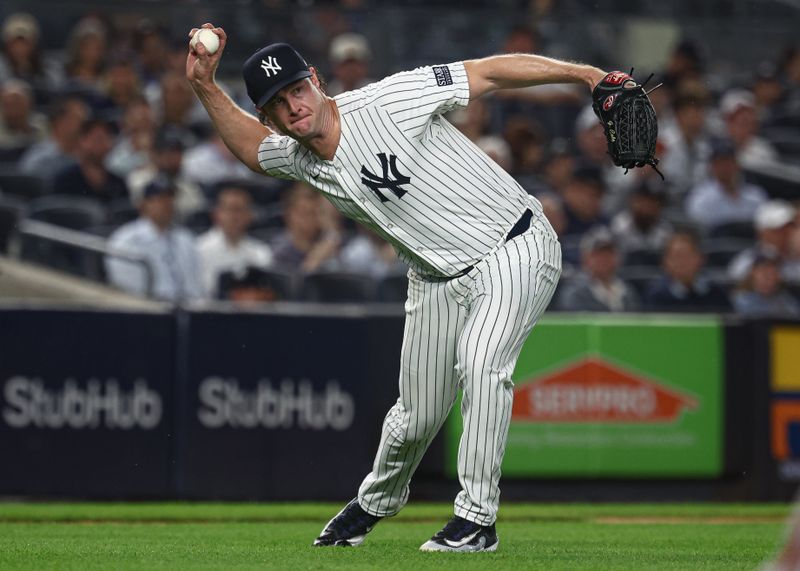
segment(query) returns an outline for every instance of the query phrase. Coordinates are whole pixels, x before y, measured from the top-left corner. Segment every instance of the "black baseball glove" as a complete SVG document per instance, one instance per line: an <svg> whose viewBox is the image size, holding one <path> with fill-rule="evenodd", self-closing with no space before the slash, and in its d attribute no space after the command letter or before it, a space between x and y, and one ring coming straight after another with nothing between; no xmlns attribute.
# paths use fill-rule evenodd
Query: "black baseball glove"
<svg viewBox="0 0 800 571"><path fill-rule="evenodd" d="M628 169L650 165L663 177L656 167L658 161L655 156L658 128L656 114L643 85L638 83L627 73L617 71L607 74L592 91L593 110L602 123L607 141L608 151L615 165Z"/></svg>

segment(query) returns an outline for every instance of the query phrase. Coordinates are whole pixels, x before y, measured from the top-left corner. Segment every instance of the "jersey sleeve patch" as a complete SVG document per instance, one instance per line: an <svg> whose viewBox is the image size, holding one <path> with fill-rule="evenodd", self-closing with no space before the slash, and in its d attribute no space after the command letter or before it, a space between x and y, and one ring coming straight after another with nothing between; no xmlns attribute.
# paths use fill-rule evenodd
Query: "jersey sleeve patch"
<svg viewBox="0 0 800 571"><path fill-rule="evenodd" d="M446 66L434 66L432 67L438 86L443 87L441 86L453 85L453 81L449 67L445 65Z"/></svg>

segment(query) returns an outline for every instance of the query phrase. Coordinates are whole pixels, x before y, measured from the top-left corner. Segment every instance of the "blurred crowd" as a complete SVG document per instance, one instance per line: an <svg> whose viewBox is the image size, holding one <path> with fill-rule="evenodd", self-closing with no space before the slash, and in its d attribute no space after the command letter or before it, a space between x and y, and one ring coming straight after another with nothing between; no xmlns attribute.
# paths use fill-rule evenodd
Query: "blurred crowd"
<svg viewBox="0 0 800 571"><path fill-rule="evenodd" d="M3 211L103 238L116 255L107 257L96 275L75 264L75 253L23 243L21 256L99 279L131 293L177 302L225 298L245 302L284 299L402 301L405 269L386 242L346 220L310 187L262 177L240 164L220 141L185 79L186 39L175 41L151 21L142 20L130 34L117 34L105 19L87 16L74 26L62 51L45 53L40 46L40 25L31 14L14 13L2 22L0 60L0 226ZM800 51L790 46L753 71L746 83L709 82L701 50L689 40L675 46L665 66L646 85L659 116L659 166L665 180L649 167L626 172L610 163L601 126L591 110L586 86L542 86L499 92L447 117L540 201L562 241L565 271L552 308L569 311L734 311L746 314L800 315L800 218L794 200L800 200ZM330 38L324 70L330 96L363 86L384 74L372 67L371 46L363 35L349 31ZM517 27L509 30L500 52L548 53L535 28ZM229 92L245 109L252 109L239 82L231 81Z"/></svg>

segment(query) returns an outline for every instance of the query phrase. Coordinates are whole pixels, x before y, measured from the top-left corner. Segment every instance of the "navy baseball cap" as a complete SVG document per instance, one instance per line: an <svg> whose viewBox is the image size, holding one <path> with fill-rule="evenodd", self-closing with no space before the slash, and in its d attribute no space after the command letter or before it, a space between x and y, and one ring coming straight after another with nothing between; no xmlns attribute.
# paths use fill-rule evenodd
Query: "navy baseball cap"
<svg viewBox="0 0 800 571"><path fill-rule="evenodd" d="M247 59L243 67L243 75L248 95L255 105L260 108L265 104L279 91L288 85L297 81L311 76L308 65L302 56L293 48L289 45L284 43L275 43L260 49Z"/></svg>

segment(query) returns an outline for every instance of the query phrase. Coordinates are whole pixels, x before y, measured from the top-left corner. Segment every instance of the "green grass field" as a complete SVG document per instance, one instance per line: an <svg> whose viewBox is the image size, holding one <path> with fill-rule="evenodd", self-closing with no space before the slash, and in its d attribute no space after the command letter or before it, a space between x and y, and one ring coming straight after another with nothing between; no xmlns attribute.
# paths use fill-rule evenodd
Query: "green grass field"
<svg viewBox="0 0 800 571"><path fill-rule="evenodd" d="M505 504L498 521L499 548L496 553L472 554L420 553L417 548L449 518L451 506L443 504L409 505L399 516L381 522L360 548L314 548L309 545L322 527L341 506L330 504L70 504L0 503L0 570L21 569L106 569L414 569L459 569L634 570L657 569L756 569L778 546L788 505L646 504Z"/></svg>

